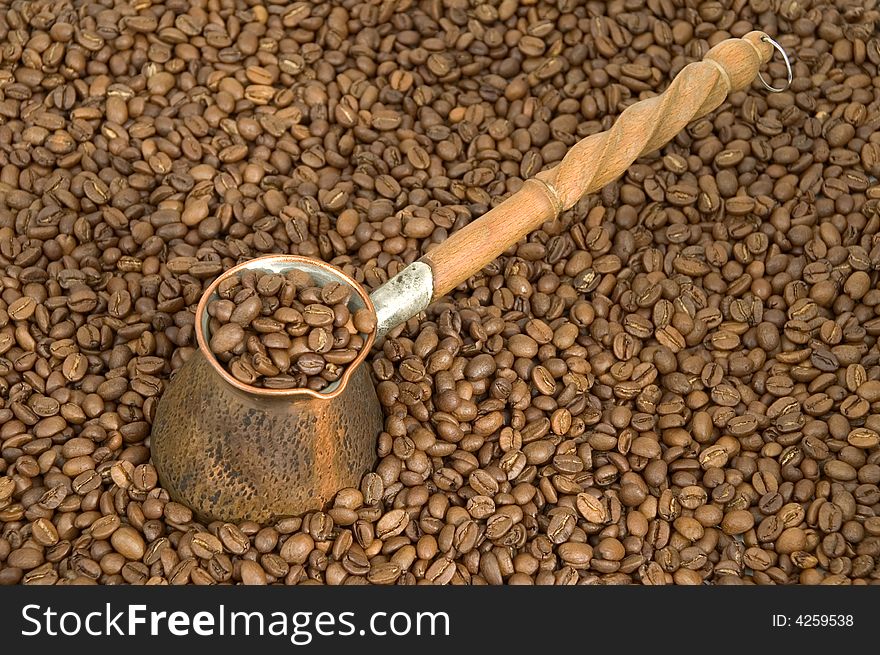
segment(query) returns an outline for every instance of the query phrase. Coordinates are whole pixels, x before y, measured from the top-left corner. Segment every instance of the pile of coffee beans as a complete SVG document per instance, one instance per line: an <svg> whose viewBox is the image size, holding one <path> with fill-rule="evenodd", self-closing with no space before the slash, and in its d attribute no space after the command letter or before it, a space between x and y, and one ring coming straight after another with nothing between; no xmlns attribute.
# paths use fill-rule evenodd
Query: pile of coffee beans
<svg viewBox="0 0 880 655"><path fill-rule="evenodd" d="M863 0L485 0L331 0L319 3L282 0L9 0L0 14L0 584L875 584L880 558L880 43L876 3ZM635 164L618 180L534 232L422 315L398 328L367 357L385 416L376 469L322 510L265 525L202 523L161 488L150 460L150 428L168 379L195 351L195 308L207 286L228 268L262 254L287 253L328 260L370 290L496 204L581 139L609 127L625 107L661 91L680 70L720 40L763 29L792 55L794 82L784 93L768 94L757 82ZM778 55L761 73L774 87L784 85L785 69Z"/></svg>
<svg viewBox="0 0 880 655"><path fill-rule="evenodd" d="M376 326L376 316L366 307L352 313L348 306L354 290L348 285L336 281L317 287L312 276L303 271L294 270L284 274L249 271L223 279L216 288L219 298L208 303L209 327L207 338L210 350L236 380L248 385L273 389L307 388L318 391L341 378L346 366L353 361Z"/></svg>

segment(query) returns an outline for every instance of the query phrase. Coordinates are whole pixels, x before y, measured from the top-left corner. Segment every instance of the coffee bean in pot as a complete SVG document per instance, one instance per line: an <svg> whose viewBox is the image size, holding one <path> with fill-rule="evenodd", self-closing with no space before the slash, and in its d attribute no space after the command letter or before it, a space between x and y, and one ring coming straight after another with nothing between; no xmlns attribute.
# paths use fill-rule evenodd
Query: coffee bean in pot
<svg viewBox="0 0 880 655"><path fill-rule="evenodd" d="M212 300L207 307L208 315L214 318L209 323L209 346L221 365L225 365L235 379L250 386L284 389L303 387L319 391L342 376L339 366L351 363L365 342L358 335L359 325L349 320L335 328L343 333L337 336L331 331L338 316L350 317L346 305L352 297L352 290L348 285L332 282L322 287L307 286L308 282L297 275L292 293L285 291L283 277L277 274L248 271L240 277L239 283L224 281L222 287L223 294L243 299L228 312L228 322L224 322L226 299ZM360 326L375 329L375 318L371 323L361 313ZM261 316L267 303L278 306L271 316ZM259 296L248 293L248 289L257 289ZM312 302L319 299L332 304ZM362 308L359 312L373 313ZM335 347L338 340L343 347Z"/></svg>

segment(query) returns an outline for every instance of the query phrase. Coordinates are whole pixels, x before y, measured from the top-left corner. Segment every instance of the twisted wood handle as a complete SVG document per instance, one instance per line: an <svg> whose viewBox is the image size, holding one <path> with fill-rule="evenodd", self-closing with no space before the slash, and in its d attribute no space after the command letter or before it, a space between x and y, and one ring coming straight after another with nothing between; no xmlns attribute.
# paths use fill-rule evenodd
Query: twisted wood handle
<svg viewBox="0 0 880 655"><path fill-rule="evenodd" d="M589 136L574 145L556 167L539 173L525 183L521 189L477 220L462 228L422 257L420 261L429 265L433 274L433 300L447 293L483 268L511 245L576 203L585 195L598 190L621 175L640 156L656 150L674 137L691 121L705 115L720 105L730 92L747 88L757 75L760 67L771 58L773 50L762 31L753 31L738 39L728 39L711 48L702 61L689 64L678 74L662 94L639 102L624 110L609 130Z"/></svg>

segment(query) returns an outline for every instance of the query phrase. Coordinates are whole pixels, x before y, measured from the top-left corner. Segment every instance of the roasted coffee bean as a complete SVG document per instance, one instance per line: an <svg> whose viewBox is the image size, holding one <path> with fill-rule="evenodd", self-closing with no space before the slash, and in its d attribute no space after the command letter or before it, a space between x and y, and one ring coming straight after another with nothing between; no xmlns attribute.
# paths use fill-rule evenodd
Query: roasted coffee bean
<svg viewBox="0 0 880 655"><path fill-rule="evenodd" d="M143 538L132 526L122 526L115 530L110 538L113 548L119 553L129 560L139 560L144 556L145 550L145 543Z"/></svg>
<svg viewBox="0 0 880 655"><path fill-rule="evenodd" d="M357 311L353 314L353 319L354 325L359 332L369 335L375 330L376 324L376 319L375 314L368 309L364 308Z"/></svg>
<svg viewBox="0 0 880 655"><path fill-rule="evenodd" d="M214 353L219 354L228 353L245 342L245 331L238 323L229 323L219 328L211 334L210 345L211 349Z"/></svg>

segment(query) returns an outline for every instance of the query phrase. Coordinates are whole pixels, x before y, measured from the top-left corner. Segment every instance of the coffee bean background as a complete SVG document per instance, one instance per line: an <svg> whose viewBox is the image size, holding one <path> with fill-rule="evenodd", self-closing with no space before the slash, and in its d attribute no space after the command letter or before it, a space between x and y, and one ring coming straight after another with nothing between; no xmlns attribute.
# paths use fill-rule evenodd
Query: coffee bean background
<svg viewBox="0 0 880 655"><path fill-rule="evenodd" d="M365 584L872 584L880 555L880 215L880 44L873 1L531 0L335 0L325 3L228 0L118 1L12 0L0 14L0 582L32 584ZM719 41L754 29L774 36L793 57L794 80L789 91L769 96L757 83L629 169L625 176L512 247L477 276L390 335L368 358L386 417L376 469L321 511L268 524L201 524L161 488L149 459L149 429L168 379L194 352L194 309L206 285L229 266L265 253L292 253L330 261L372 289L560 158L576 140L609 127L627 105L662 90L675 74ZM778 56L763 73L777 87L786 73Z"/></svg>

